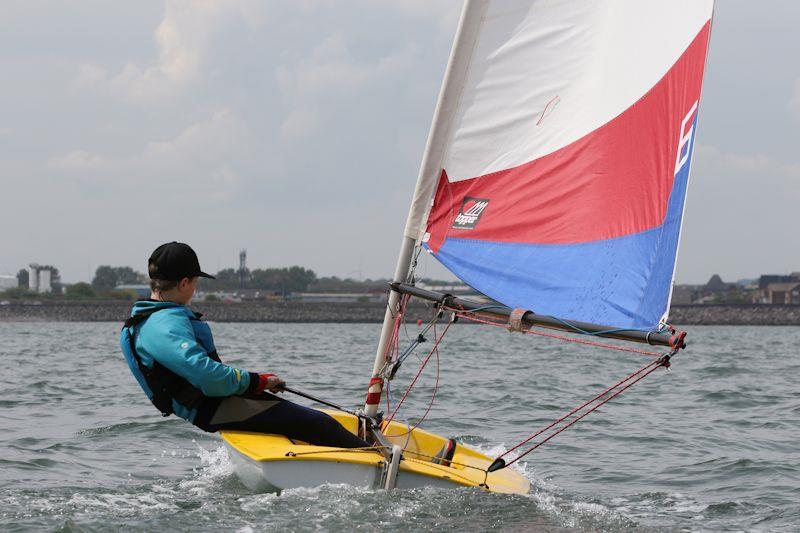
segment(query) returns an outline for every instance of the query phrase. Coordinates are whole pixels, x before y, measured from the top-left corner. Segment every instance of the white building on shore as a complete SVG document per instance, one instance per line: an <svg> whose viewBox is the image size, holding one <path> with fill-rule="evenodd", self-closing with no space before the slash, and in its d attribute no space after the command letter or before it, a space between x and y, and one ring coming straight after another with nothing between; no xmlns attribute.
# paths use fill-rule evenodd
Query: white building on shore
<svg viewBox="0 0 800 533"><path fill-rule="evenodd" d="M38 293L48 293L52 292L52 287L51 283L52 277L52 272L50 268L44 267L34 263L30 264L28 269L29 277L29 290Z"/></svg>
<svg viewBox="0 0 800 533"><path fill-rule="evenodd" d="M18 280L16 276L11 274L0 274L0 292L9 289L16 288L18 285Z"/></svg>

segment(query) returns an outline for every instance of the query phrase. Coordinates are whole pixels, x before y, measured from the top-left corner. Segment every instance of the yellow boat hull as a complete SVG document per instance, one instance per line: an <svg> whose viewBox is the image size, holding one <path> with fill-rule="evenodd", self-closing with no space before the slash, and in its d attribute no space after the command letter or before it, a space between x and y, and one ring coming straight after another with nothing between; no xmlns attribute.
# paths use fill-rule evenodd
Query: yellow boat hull
<svg viewBox="0 0 800 533"><path fill-rule="evenodd" d="M312 445L294 441L281 435L231 431L222 431L221 435L240 479L247 486L254 490L278 491L287 489L340 483L357 486L375 488L380 488L386 460L384 455L374 450L350 450ZM490 473L485 472L494 459L458 443L451 459L447 462L436 458L449 440L418 428L408 435L408 428L403 424L392 422L382 429L389 440L404 449L397 476L396 488L413 488L429 486L450 488L457 487L478 487L489 492L527 494L530 487L528 479L509 467ZM355 416L338 411L323 410L356 435L358 431L358 420Z"/></svg>

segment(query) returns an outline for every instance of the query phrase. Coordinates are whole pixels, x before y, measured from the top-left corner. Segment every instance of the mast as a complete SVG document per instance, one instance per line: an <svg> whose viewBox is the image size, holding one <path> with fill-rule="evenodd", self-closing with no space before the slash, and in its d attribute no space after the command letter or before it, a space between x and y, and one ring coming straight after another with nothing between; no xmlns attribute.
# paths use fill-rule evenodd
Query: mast
<svg viewBox="0 0 800 533"><path fill-rule="evenodd" d="M414 253L421 230L429 211L432 198L442 170L441 165L450 134L453 112L457 107L472 54L488 2L488 0L467 0L462 10L449 60L435 110L415 190L401 244L397 263L392 281L401 283L408 281ZM365 406L366 415L375 417L381 398L383 383L380 373L384 366L389 342L401 295L395 291L390 291L385 315L379 339Z"/></svg>

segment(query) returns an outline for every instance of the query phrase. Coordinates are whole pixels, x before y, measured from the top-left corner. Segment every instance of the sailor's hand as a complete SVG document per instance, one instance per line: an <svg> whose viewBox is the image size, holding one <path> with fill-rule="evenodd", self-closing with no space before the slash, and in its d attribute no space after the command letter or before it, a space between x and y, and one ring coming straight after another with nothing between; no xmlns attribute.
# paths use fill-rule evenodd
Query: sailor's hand
<svg viewBox="0 0 800 533"><path fill-rule="evenodd" d="M284 381L274 374L270 373L263 373L259 375L259 383L256 389L258 393L264 392L264 389L274 393L278 392L282 392L286 382Z"/></svg>

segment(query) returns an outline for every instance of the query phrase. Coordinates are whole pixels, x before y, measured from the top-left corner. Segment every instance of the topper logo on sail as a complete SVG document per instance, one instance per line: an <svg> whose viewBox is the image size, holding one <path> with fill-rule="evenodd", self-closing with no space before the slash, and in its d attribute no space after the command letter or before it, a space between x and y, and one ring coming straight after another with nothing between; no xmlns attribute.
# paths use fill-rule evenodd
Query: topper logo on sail
<svg viewBox="0 0 800 533"><path fill-rule="evenodd" d="M695 128L693 119L699 102L696 100L682 121L679 133L678 146L674 174L677 174L684 164L688 161L691 143ZM690 125L687 132L687 124Z"/></svg>
<svg viewBox="0 0 800 533"><path fill-rule="evenodd" d="M452 228L470 230L474 229L479 220L481 215L488 205L489 200L470 197L465 197L462 201L459 213L455 219Z"/></svg>

